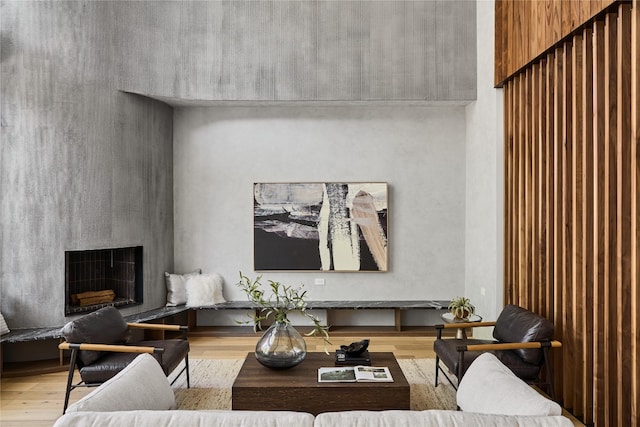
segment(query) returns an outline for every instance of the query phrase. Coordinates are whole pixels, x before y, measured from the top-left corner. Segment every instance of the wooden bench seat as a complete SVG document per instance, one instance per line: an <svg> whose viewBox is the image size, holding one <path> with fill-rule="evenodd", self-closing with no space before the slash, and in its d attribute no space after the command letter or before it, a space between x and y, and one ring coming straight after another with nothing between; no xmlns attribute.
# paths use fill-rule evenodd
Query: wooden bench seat
<svg viewBox="0 0 640 427"><path fill-rule="evenodd" d="M383 301L371 300L367 301L359 300L351 300L347 301L307 301L307 309L312 310L366 310L377 309L394 310L395 314L394 326L397 331L402 331L401 319L402 312L407 310L420 309L425 309L446 310L449 304L449 300L391 300ZM249 301L229 301L224 303L208 306L193 308L190 314L190 319L189 324L190 328L194 327L197 323L197 311L202 310L257 310L261 308L258 304L253 303Z"/></svg>
<svg viewBox="0 0 640 427"><path fill-rule="evenodd" d="M396 313L396 329L400 330L399 318L401 311L416 309L433 309L440 310L448 308L449 300L402 300L380 301L354 301L307 301L307 309L332 310L351 309L355 310L384 309L393 309ZM196 314L198 310L255 310L261 307L249 301L229 301L221 304L193 308L183 305L172 307L163 307L123 317L127 322L138 323L152 322L187 312ZM0 337L0 343L14 343L54 339L61 339L61 326L55 327L15 329Z"/></svg>
<svg viewBox="0 0 640 427"><path fill-rule="evenodd" d="M401 318L403 310L424 309L447 310L449 300L402 300L374 301L351 300L349 301L307 301L307 308L311 310L368 310L375 309L394 310L395 314L394 324L396 332L402 330ZM253 302L246 301L230 301L216 305L197 307L188 307L184 305L172 307L162 307L123 317L127 322L138 323L154 322L172 317L187 312L188 327L193 330L197 324L197 312L203 310L257 310L261 307ZM46 340L62 340L61 330L62 326L54 327L15 329L0 337L0 345ZM63 354L60 350L60 366L63 366ZM2 364L2 350L0 346L0 373Z"/></svg>

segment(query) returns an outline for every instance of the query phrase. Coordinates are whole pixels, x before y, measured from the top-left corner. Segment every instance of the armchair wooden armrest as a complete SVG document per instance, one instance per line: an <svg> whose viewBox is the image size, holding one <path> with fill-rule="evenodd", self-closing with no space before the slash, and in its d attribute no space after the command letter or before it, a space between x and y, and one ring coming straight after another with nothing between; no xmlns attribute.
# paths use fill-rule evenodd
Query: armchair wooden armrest
<svg viewBox="0 0 640 427"><path fill-rule="evenodd" d="M173 324L166 324L144 323L132 323L130 322L126 324L131 328L148 329L158 330L177 331L188 330L188 326L177 325Z"/></svg>
<svg viewBox="0 0 640 427"><path fill-rule="evenodd" d="M447 324L439 325L435 326L441 326L445 329L449 329L453 328L457 329L464 328L482 327L491 326L495 326L496 322L494 321L488 321L484 322L459 322Z"/></svg>
<svg viewBox="0 0 640 427"><path fill-rule="evenodd" d="M457 346L457 350L460 352L469 351L481 351L504 350L527 349L548 347L557 348L562 346L561 342L554 340L552 341L532 342L510 343L475 344L471 345L465 345Z"/></svg>
<svg viewBox="0 0 640 427"><path fill-rule="evenodd" d="M177 325L173 324L165 324L143 323L136 323L128 322L127 324L130 328L137 329L157 330L164 331L171 331L182 332L182 339L187 339L188 330L188 326Z"/></svg>
<svg viewBox="0 0 640 427"><path fill-rule="evenodd" d="M164 352L163 348L143 346L136 346L118 345L104 344L74 343L64 342L59 344L58 348L61 350L76 350L101 351L135 353L139 353L160 354Z"/></svg>
<svg viewBox="0 0 640 427"><path fill-rule="evenodd" d="M441 339L443 329L465 329L469 328L480 327L495 326L496 322L494 321L486 321L484 322L461 322L442 324L438 324L434 325L437 331L437 339Z"/></svg>

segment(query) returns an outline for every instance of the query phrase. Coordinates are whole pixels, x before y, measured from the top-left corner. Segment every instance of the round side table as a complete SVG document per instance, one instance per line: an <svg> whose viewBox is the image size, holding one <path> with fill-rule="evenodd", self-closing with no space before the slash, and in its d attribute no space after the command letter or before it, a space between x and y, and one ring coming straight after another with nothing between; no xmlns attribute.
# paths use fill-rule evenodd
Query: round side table
<svg viewBox="0 0 640 427"><path fill-rule="evenodd" d="M455 318L451 312L448 312L441 315L441 317L445 323L473 323L482 321L482 317L478 315L472 315L467 319L459 319ZM456 339L467 339L466 328L457 328Z"/></svg>

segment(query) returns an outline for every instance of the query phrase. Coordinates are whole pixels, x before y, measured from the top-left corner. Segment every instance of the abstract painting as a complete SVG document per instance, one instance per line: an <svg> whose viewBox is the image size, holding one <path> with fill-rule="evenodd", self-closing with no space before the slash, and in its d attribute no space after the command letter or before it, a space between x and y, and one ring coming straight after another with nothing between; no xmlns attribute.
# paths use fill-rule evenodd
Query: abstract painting
<svg viewBox="0 0 640 427"><path fill-rule="evenodd" d="M276 270L337 271L387 271L388 211L388 188L385 182L355 183L328 182L324 183L254 183L254 267L256 271Z"/></svg>

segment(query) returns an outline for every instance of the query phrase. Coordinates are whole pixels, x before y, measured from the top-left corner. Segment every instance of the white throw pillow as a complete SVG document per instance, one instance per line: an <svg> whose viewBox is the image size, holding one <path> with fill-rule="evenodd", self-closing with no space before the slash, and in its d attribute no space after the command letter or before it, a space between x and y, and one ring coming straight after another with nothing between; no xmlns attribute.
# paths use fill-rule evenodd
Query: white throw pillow
<svg viewBox="0 0 640 427"><path fill-rule="evenodd" d="M0 335L3 335L10 332L10 331L2 314L0 312Z"/></svg>
<svg viewBox="0 0 640 427"><path fill-rule="evenodd" d="M458 406L464 411L487 414L508 415L538 416L561 415L562 411L558 404L540 394L529 385L520 379L491 353L483 353L471 364L460 382L456 396Z"/></svg>
<svg viewBox="0 0 640 427"><path fill-rule="evenodd" d="M131 363L116 375L77 402L67 408L66 413L91 411L102 412L142 410L166 410L175 408L175 397L168 380L157 360L149 354L143 353L135 358Z"/></svg>
<svg viewBox="0 0 640 427"><path fill-rule="evenodd" d="M167 301L166 306L174 306L181 305L186 303L186 281L190 278L201 274L201 269L198 269L190 273L182 274L171 274L165 271L165 280L167 291Z"/></svg>
<svg viewBox="0 0 640 427"><path fill-rule="evenodd" d="M219 274L203 274L191 277L186 282L186 289L187 299L186 303L187 307L199 307L213 305L226 302L222 292L223 279Z"/></svg>

